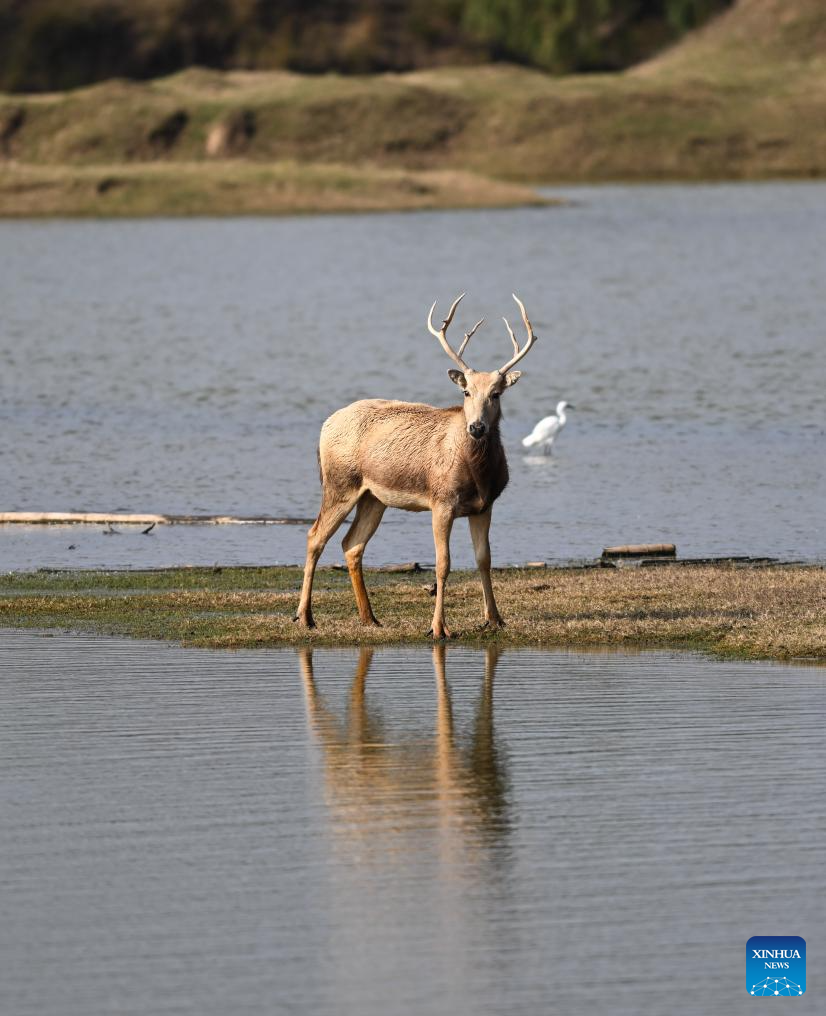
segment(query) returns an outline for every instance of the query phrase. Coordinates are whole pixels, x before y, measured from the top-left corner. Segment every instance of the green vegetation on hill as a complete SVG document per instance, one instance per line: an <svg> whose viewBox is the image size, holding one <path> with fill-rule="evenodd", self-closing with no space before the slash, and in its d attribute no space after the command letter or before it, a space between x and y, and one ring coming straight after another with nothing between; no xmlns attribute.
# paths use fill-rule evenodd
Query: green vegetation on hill
<svg viewBox="0 0 826 1016"><path fill-rule="evenodd" d="M166 75L196 64L216 69L289 69L298 71L360 73L504 59L561 73L581 70L619 68L642 59L727 5L731 0L0 0L0 89L11 91L46 91L76 87L115 76L143 79Z"/></svg>
<svg viewBox="0 0 826 1016"><path fill-rule="evenodd" d="M527 64L557 73L615 69L631 65L672 41L682 33L696 27L730 4L731 0L463 0L461 25L471 38L482 42L488 56Z"/></svg>

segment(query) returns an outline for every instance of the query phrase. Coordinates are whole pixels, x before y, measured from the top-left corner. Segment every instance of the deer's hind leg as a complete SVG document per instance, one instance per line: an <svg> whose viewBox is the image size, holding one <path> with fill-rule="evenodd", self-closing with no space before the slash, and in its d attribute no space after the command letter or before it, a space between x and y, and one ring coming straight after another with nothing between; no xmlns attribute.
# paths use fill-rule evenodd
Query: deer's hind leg
<svg viewBox="0 0 826 1016"><path fill-rule="evenodd" d="M375 532L382 519L386 507L371 493L365 490L358 502L355 518L342 543L360 617L363 623L377 625L379 624L373 612L363 577L362 560L366 544Z"/></svg>
<svg viewBox="0 0 826 1016"><path fill-rule="evenodd" d="M432 520L436 557L436 599L432 624L429 634L435 639L449 638L451 635L445 624L444 607L444 596L446 583L450 570L450 554L449 543L453 520L452 512L448 508L435 504L432 509Z"/></svg>
<svg viewBox="0 0 826 1016"><path fill-rule="evenodd" d="M320 512L307 537L307 550L301 596L295 620L308 628L315 627L311 604L313 580L318 560L328 541L335 533L358 500L361 493L356 487L333 494L325 484Z"/></svg>

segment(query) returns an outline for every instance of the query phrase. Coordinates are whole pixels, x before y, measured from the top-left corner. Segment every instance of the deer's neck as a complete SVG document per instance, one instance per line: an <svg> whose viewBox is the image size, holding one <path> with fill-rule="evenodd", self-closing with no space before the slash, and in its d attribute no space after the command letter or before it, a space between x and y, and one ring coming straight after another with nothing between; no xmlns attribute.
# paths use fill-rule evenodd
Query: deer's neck
<svg viewBox="0 0 826 1016"><path fill-rule="evenodd" d="M467 506L472 514L479 513L487 510L503 491L508 481L508 473L505 455L502 445L497 421L483 439L473 439L463 426L462 435L463 440L462 453L463 460L475 491L475 503Z"/></svg>

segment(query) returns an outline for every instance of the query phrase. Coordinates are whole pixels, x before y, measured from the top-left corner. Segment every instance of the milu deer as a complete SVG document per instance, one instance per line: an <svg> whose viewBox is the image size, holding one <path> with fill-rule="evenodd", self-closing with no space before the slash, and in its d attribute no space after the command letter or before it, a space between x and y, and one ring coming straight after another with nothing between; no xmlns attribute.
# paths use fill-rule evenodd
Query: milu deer
<svg viewBox="0 0 826 1016"><path fill-rule="evenodd" d="M322 426L318 451L322 488L322 502L319 514L309 532L302 590L296 620L308 628L315 627L311 604L314 571L323 549L354 506L357 513L342 543L360 617L364 624L377 624L363 579L362 562L365 546L377 529L387 506L414 511L431 511L436 557L436 597L430 634L436 639L450 637L444 614L445 585L450 569L449 540L454 519L467 516L483 590L485 626L501 627L504 623L496 605L490 575L491 558L489 539L492 505L508 483L508 468L499 433L500 395L519 380L522 372L510 370L529 352L536 339L523 303L514 295L527 331L527 341L521 349L506 318L505 322L515 353L504 366L493 372L474 371L461 356L483 319L466 334L457 352L447 342L446 333L464 293L454 301L438 332L432 323L435 302L428 313L428 328L458 368L447 371L451 380L464 391L463 405L447 408L390 400L362 400L336 411Z"/></svg>

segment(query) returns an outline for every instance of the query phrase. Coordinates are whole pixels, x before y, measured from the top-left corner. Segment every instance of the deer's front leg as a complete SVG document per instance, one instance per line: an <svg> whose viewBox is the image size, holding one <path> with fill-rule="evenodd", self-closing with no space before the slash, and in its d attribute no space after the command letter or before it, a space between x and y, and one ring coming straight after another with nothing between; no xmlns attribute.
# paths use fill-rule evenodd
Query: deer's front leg
<svg viewBox="0 0 826 1016"><path fill-rule="evenodd" d="M498 611L494 596L490 573L491 565L491 556L489 538L489 532L491 520L491 508L487 511L477 516L469 516L469 526L477 564L483 589L485 626L498 627L504 627L504 622Z"/></svg>
<svg viewBox="0 0 826 1016"><path fill-rule="evenodd" d="M436 558L436 598L432 625L429 633L436 639L449 638L450 633L445 624L444 611L444 595L445 587L450 568L450 559L449 542L453 521L453 512L448 508L436 505L432 509L432 521Z"/></svg>

